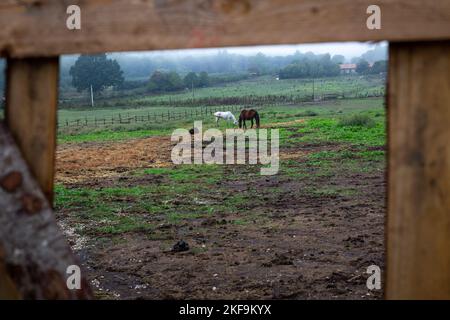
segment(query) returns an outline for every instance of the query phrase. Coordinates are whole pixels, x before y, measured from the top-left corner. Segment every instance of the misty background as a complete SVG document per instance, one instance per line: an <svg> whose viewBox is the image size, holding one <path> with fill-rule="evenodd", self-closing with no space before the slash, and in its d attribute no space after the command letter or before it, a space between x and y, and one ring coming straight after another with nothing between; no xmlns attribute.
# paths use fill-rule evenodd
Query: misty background
<svg viewBox="0 0 450 320"><path fill-rule="evenodd" d="M168 71L174 71L181 74L192 72L206 72L210 74L228 74L232 73L239 74L247 73L257 66L261 74L278 73L281 68L285 67L294 61L305 57L314 58L329 54L332 60L341 63L357 63L361 58L371 63L382 60L387 60L387 44L383 43L376 44L354 43L348 44L329 44L289 46L272 46L214 49L203 49L159 51L140 53L110 53L107 58L114 59L119 63L126 81L147 81L153 72L157 70ZM61 85L70 85L71 79L69 72L70 68L76 61L78 55L62 56L61 63Z"/></svg>
<svg viewBox="0 0 450 320"><path fill-rule="evenodd" d="M387 43L366 43L350 42L346 43L312 44L308 45L288 45L199 49L172 50L162 51L109 53L107 58L116 60L120 66L126 83L133 87L147 82L154 71L176 72L182 75L192 72L206 72L211 76L227 74L244 75L255 72L259 75L270 74L278 74L280 70L295 61L306 59L314 60L329 56L330 60L335 63L358 63L361 59L371 63L382 60L387 60ZM70 69L75 63L79 55L66 55L61 57L60 64L60 81L61 91L72 89L72 78L70 74ZM5 77L5 59L0 59L0 90L4 91Z"/></svg>

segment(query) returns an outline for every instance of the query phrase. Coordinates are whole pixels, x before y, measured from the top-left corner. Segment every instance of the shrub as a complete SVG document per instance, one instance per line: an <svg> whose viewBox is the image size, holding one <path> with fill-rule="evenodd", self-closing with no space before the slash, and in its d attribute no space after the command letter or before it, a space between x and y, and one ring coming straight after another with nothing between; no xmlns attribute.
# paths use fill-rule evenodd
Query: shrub
<svg viewBox="0 0 450 320"><path fill-rule="evenodd" d="M375 126L375 122L369 115L361 114L356 114L354 115L353 115L341 118L338 124L340 126L356 126L371 127Z"/></svg>

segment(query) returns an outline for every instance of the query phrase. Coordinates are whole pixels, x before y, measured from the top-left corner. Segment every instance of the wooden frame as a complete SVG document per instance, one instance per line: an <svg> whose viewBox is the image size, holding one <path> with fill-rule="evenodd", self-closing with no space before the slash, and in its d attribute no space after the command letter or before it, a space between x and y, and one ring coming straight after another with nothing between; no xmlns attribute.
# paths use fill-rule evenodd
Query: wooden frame
<svg viewBox="0 0 450 320"><path fill-rule="evenodd" d="M450 41L423 43L394 43L390 45L388 114L389 128L389 175L387 237L387 298L441 298L450 299L450 65Z"/></svg>
<svg viewBox="0 0 450 320"><path fill-rule="evenodd" d="M6 129L0 129L0 145L15 150L7 131L12 133L30 170L23 166L20 170L22 177L26 177L26 183L17 185L17 173L8 172L7 160L0 168L0 206L42 212L49 226L55 224L49 217L50 204L36 205L33 199L45 202L35 186L33 177L51 202L55 145L58 55L68 53L93 53L97 52L250 45L302 43L307 42L389 40L390 45L389 80L388 86L389 162L387 237L387 269L386 298L450 298L450 17L450 0L376 0L382 11L382 25L380 30L369 30L366 26L366 9L373 1L361 0L174 0L136 1L114 0L71 1L82 8L82 30L68 30L65 26L66 17L66 2L57 0L38 0L28 1L4 0L0 5L0 55L8 58ZM18 240L11 235L0 233L0 296L11 298L29 297L30 290L36 294L31 297L74 298L90 298L88 288L75 296L61 288L62 264L54 259L43 272L54 270L55 290L45 294L36 279L31 278L25 283L11 276L12 251ZM50 259L60 258L65 264L73 262L56 229L49 227L46 236L55 240L55 253ZM24 190L33 191L34 197L23 200ZM25 215L17 221L17 228L25 228L20 219L27 219ZM12 220L16 216L2 210L0 219L9 214ZM45 253L39 250L34 259L39 261ZM24 250L33 250L33 243L27 243ZM21 162L19 152L13 152L15 160Z"/></svg>
<svg viewBox="0 0 450 320"><path fill-rule="evenodd" d="M35 0L31 1L3 0L0 6L0 54L10 57L53 56L68 53L80 53L206 47L217 47L242 45L285 44L342 41L403 41L444 40L450 38L450 2L446 0L425 1L421 0L217 0L143 0L139 1L125 0L75 0L68 2L57 0ZM380 30L370 30L366 27L367 7L376 3L382 11L382 24ZM67 9L68 4L81 6L81 30L66 29Z"/></svg>

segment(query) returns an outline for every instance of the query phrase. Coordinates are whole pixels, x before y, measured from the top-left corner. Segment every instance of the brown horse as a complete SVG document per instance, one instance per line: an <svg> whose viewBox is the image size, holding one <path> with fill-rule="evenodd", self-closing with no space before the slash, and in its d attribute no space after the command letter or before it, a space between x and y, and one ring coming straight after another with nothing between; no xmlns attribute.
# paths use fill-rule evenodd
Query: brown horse
<svg viewBox="0 0 450 320"><path fill-rule="evenodd" d="M245 120L251 120L251 128L253 128L253 119L257 120L256 121L256 128L259 128L260 126L260 120L259 115L257 111L253 109L247 110L245 109L241 111L239 118L239 128L242 128L242 124L245 129L247 129Z"/></svg>

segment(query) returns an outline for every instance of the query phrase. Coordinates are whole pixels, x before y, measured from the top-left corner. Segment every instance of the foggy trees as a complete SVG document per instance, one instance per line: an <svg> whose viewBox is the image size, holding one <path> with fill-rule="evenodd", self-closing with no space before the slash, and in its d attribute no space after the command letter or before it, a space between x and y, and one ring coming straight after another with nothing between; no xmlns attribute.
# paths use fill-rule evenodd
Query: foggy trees
<svg viewBox="0 0 450 320"><path fill-rule="evenodd" d="M199 87L206 87L210 85L210 83L209 76L207 72L204 71L200 73L199 78Z"/></svg>
<svg viewBox="0 0 450 320"><path fill-rule="evenodd" d="M370 70L370 66L368 62L366 60L362 59L357 63L356 68L356 72L359 74L368 74Z"/></svg>
<svg viewBox="0 0 450 320"><path fill-rule="evenodd" d="M344 63L346 59L345 60L345 56L341 55L337 54L339 55L334 55L331 60L334 63L340 64Z"/></svg>
<svg viewBox="0 0 450 320"><path fill-rule="evenodd" d="M94 92L100 92L108 86L119 87L123 84L124 80L123 73L119 65L116 60L110 59L107 58L106 54L100 54L96 55L80 55L73 66L70 69L69 73L72 78L72 84L79 92L88 89L92 86Z"/></svg>
<svg viewBox="0 0 450 320"><path fill-rule="evenodd" d="M373 63L377 61L383 61L387 59L387 50L386 46L381 46L383 45L377 44L374 49L368 51L361 55L360 59L362 59L368 61L369 63Z"/></svg>
<svg viewBox="0 0 450 320"><path fill-rule="evenodd" d="M155 71L150 78L148 88L150 92L165 92L176 91L182 89L184 85L183 81L177 73L173 71L169 72Z"/></svg>
<svg viewBox="0 0 450 320"><path fill-rule="evenodd" d="M280 79L301 78L309 78L329 76L334 76L339 75L340 69L338 63L332 61L329 54L325 54L320 56L313 56L303 57L299 60L295 60L290 64L284 68L280 69L279 75Z"/></svg>
<svg viewBox="0 0 450 320"><path fill-rule="evenodd" d="M197 87L199 86L199 78L196 73L192 72L189 72L184 78L184 84L186 88Z"/></svg>
<svg viewBox="0 0 450 320"><path fill-rule="evenodd" d="M227 50L221 50L216 53L202 54L185 53L173 54L156 53L150 54L134 54L112 53L108 54L108 57L117 61L120 65L126 80L139 80L148 79L149 75L158 70L174 71L183 76L189 72L195 72L199 78L201 72L207 72L210 77L210 84L217 80L212 78L222 74L231 74L276 75L282 69L293 63L293 61L314 60L318 59L323 55L310 52L288 52L275 55L259 53L251 54L241 54L228 52ZM332 55L331 61L336 64L345 63L357 63L361 59L367 60L370 64L381 60L387 60L387 47L384 45L379 45L357 57L352 58L338 54ZM71 77L69 73L70 68L78 57L72 56L63 56L61 60L61 79L63 84L68 86L71 85Z"/></svg>
<svg viewBox="0 0 450 320"><path fill-rule="evenodd" d="M207 87L209 84L209 77L206 72L202 72L198 74L194 72L190 72L185 75L183 79L179 76L179 74L173 71L167 72L157 70L151 75L148 86L148 90L151 92L168 92L180 90L186 88L191 89L189 88Z"/></svg>
<svg viewBox="0 0 450 320"><path fill-rule="evenodd" d="M148 91L156 93L177 91L184 89L198 88L246 79L252 75L251 71L255 71L257 75L279 73L279 79L306 78L313 78L335 76L340 74L339 62L343 61L343 56L336 55L332 57L328 54L316 55L310 52L304 54L297 52L294 60L286 66L270 72L268 68L267 57L263 55L258 55L253 59L252 68L247 69L247 73L237 74L215 74L211 76L205 71L199 72L190 71L182 76L175 71L165 71L157 70L152 73L147 84L143 81L124 81L123 73L120 66L116 60L108 59L106 54L92 55L80 55L69 71L72 78L72 85L79 91L90 89L91 84L95 93L100 91L109 86L125 90L147 86ZM357 74L379 74L387 71L387 61L376 61L371 68L367 60L360 60L357 64Z"/></svg>
<svg viewBox="0 0 450 320"><path fill-rule="evenodd" d="M370 71L371 74L377 74L387 72L387 62L386 60L382 60L380 61L376 61L371 68Z"/></svg>

